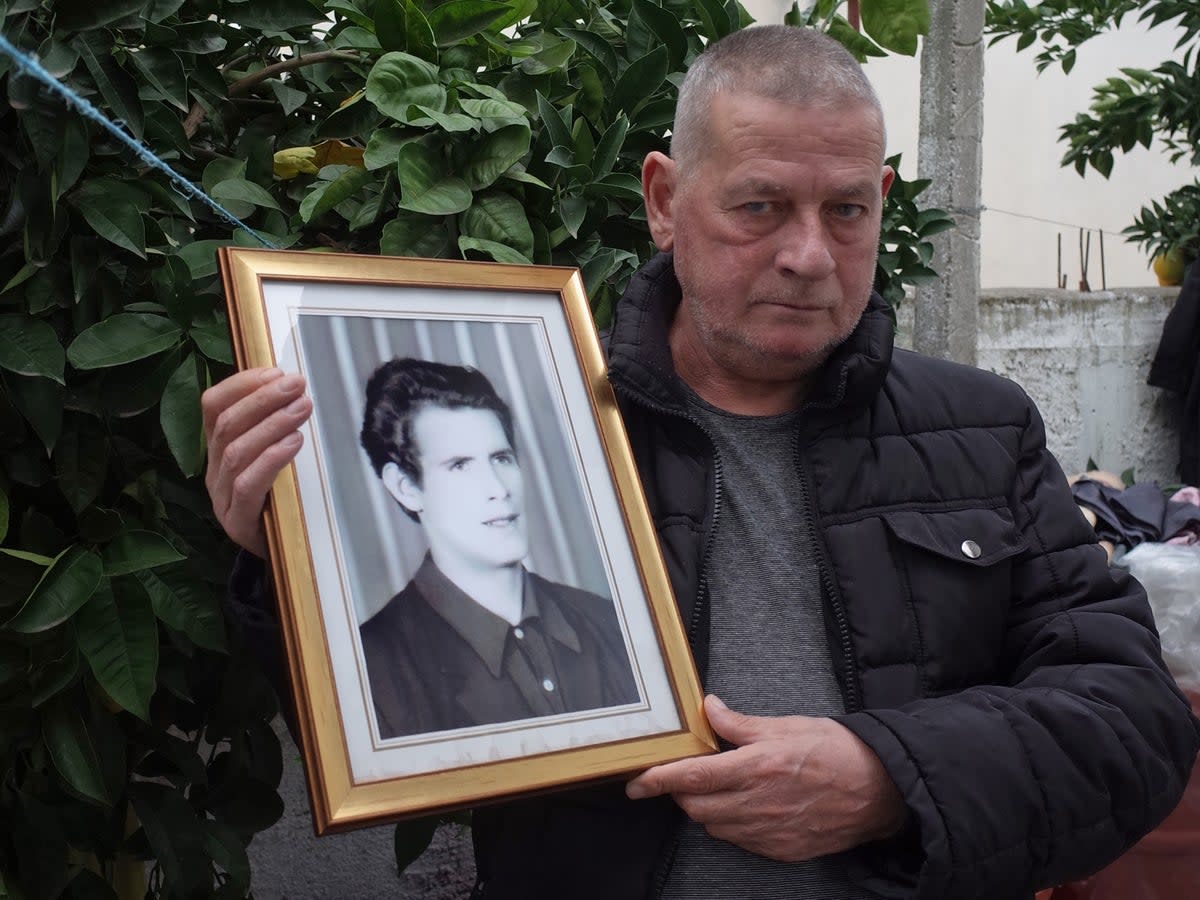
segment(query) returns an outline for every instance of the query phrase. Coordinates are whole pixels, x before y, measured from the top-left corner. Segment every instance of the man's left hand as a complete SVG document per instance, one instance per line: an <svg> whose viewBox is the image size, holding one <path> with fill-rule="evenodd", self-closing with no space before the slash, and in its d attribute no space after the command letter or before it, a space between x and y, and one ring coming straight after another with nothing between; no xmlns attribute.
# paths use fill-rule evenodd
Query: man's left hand
<svg viewBox="0 0 1200 900"><path fill-rule="evenodd" d="M652 768L630 782L626 790L631 800L670 794L690 818L704 826L710 835L766 857L787 862L824 856L897 833L905 822L906 808L895 785L872 750L848 729L830 719L799 716L757 717L733 712L712 694L705 699L705 709L714 731L737 748L720 754L683 760Z"/></svg>

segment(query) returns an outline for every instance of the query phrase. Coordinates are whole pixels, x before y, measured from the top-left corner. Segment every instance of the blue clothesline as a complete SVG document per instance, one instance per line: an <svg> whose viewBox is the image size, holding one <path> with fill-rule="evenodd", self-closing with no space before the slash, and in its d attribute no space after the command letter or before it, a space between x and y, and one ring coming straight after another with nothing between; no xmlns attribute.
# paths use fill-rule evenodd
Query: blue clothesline
<svg viewBox="0 0 1200 900"><path fill-rule="evenodd" d="M230 224L248 233L264 247L276 249L277 245L241 220L209 195L201 188L175 170L146 146L106 117L87 100L53 76L36 58L23 52L13 45L7 38L0 34L0 51L12 58L20 71L38 81L86 118L94 122L131 150L147 165L165 174L186 195L205 203Z"/></svg>

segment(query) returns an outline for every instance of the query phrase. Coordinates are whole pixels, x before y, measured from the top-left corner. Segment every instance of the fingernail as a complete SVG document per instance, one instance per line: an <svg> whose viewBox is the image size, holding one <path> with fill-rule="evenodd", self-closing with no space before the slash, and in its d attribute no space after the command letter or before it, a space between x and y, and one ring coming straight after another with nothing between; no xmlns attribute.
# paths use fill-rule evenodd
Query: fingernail
<svg viewBox="0 0 1200 900"><path fill-rule="evenodd" d="M709 698L713 706L722 710L728 710L727 706L720 698L715 695L709 695Z"/></svg>
<svg viewBox="0 0 1200 900"><path fill-rule="evenodd" d="M307 398L302 396L302 397L296 399L286 407L286 412L290 414L300 414L305 410L308 401Z"/></svg>
<svg viewBox="0 0 1200 900"><path fill-rule="evenodd" d="M297 375L289 375L284 377L277 382L277 387L280 392L287 393L300 389L304 381Z"/></svg>
<svg viewBox="0 0 1200 900"><path fill-rule="evenodd" d="M281 369L272 367L264 371L261 376L261 383L266 383L277 378L283 374Z"/></svg>
<svg viewBox="0 0 1200 900"><path fill-rule="evenodd" d="M643 785L635 781L626 784L626 794L629 799L634 800L644 799L648 794L648 792Z"/></svg>
<svg viewBox="0 0 1200 900"><path fill-rule="evenodd" d="M293 432L282 439L281 443L285 449L288 449L299 446L302 440L302 435L298 432Z"/></svg>

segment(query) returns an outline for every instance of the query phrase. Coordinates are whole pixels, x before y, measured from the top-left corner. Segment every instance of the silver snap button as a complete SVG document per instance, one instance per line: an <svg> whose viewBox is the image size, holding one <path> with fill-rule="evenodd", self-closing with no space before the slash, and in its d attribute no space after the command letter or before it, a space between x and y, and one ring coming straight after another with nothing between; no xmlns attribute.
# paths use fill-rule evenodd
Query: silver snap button
<svg viewBox="0 0 1200 900"><path fill-rule="evenodd" d="M518 639L523 639L525 634L522 628L518 626L513 629L514 636Z"/></svg>
<svg viewBox="0 0 1200 900"><path fill-rule="evenodd" d="M542 686L546 692L552 692L556 689L553 681L547 678L542 682Z"/></svg>
<svg viewBox="0 0 1200 900"><path fill-rule="evenodd" d="M965 540L961 546L961 552L967 557L971 559L978 559L981 555L981 548L974 540Z"/></svg>

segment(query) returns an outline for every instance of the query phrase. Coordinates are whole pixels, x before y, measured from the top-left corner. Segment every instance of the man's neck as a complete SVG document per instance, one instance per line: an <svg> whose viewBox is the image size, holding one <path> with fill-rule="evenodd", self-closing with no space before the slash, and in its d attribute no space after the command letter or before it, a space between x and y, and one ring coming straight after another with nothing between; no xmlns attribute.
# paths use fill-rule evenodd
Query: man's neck
<svg viewBox="0 0 1200 900"><path fill-rule="evenodd" d="M519 624L522 616L523 604L524 568L519 562L510 566L478 569L467 566L456 565L442 558L436 552L431 551L434 562L445 577L479 605L513 625Z"/></svg>
<svg viewBox="0 0 1200 900"><path fill-rule="evenodd" d="M691 329L678 327L678 318L669 332L669 343L675 369L680 378L705 402L723 411L744 416L769 416L782 414L798 409L804 399L811 378L805 372L785 370L770 374L762 370L743 373L714 359Z"/></svg>

